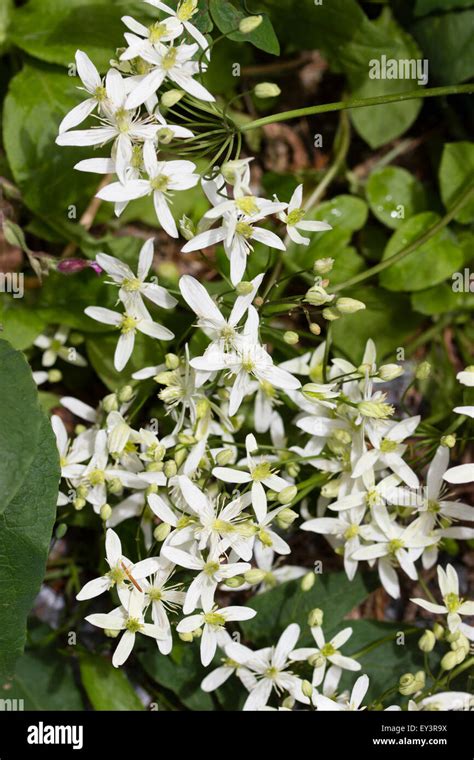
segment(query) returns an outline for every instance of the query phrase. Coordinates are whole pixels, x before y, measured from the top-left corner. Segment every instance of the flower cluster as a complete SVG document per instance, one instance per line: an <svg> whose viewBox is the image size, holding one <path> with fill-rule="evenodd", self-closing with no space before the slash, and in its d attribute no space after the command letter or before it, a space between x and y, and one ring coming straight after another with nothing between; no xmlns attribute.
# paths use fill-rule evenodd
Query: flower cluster
<svg viewBox="0 0 474 760"><path fill-rule="evenodd" d="M301 628L291 623L274 646L254 651L237 641L238 624L251 619L256 611L244 604L249 595L305 575L309 569L287 562L298 529L323 535L342 561L351 581L362 563L377 569L381 583L392 598L400 597L400 573L416 582L420 568L433 568L445 539L473 539L474 508L450 498L449 485L473 480L473 464L448 468L454 434L438 436L424 482L414 470L413 444L421 419L398 412L391 399L392 382L405 372L401 364L377 364L375 344L369 339L359 365L331 354L329 342L280 363L265 340L269 324L263 308L273 283L265 283L265 270L245 281L250 256L257 244L282 252L289 245L308 245L305 233L328 231L329 224L304 219L303 187L299 185L288 202L260 197L252 191L251 158L239 158L216 167L212 177L200 177L192 161L166 159L169 140L193 138L188 128L167 123L159 106L188 97L210 104L215 100L199 80L210 58L211 46L191 21L197 7L196 0L181 1L176 12L156 0L146 0L165 14L148 28L125 16L127 46L103 80L85 53L77 52L77 69L88 98L63 119L57 143L67 146L112 144L110 157L82 161L75 168L118 177L99 191L98 197L113 202L118 215L131 200L151 194L160 225L173 238L180 234L171 210L172 195L201 183L210 206L195 230L186 225L183 255L222 243L229 262L230 282L213 297L203 284L187 273L180 278L177 298L148 276L153 269L153 239L144 242L135 271L118 259L101 252L95 260L110 286L117 289L121 312L89 305L86 315L119 331L114 367L123 371L132 355L137 331L157 341L173 341L174 333L156 322L149 309L186 310L194 321L197 340L178 344L166 356L157 342L158 364L136 371L130 384L103 398L97 410L72 397L62 398L62 406L82 421L71 442L60 416L53 416L64 485L59 504L72 503L77 511L90 506L106 525L106 574L85 584L76 598L87 601L109 590L121 603L111 612L90 614L86 620L114 637L123 631L112 661L118 667L129 657L138 633L155 639L161 654L170 654L176 633L185 642L199 641L202 665L209 666L219 648L224 663L205 677L201 688L210 692L235 673L248 694L244 709L265 709L271 697L283 710L299 703L308 709L361 710L369 684L367 675L358 675L351 692L338 690L341 677L361 670L359 659L342 652L353 632L349 626L328 637L322 627L323 612L315 609L308 620L314 646L296 648ZM474 631L460 617L474 615L474 603L461 599L455 569L437 567L443 604L415 599L425 610L446 617L453 657L442 666L447 670L463 663ZM330 281L319 277L303 298L329 323L365 307L360 301L330 294ZM135 562L125 557L115 527L132 518L140 522L147 556ZM161 419L136 425L137 395L152 378L156 386L155 396L162 412ZM450 701L443 693L426 698L421 677L414 677L399 693L414 696L411 709L429 709L429 700ZM43 362L49 368L56 352L61 355L66 336L59 332L52 340L43 336L36 342L45 352ZM316 262L315 273L329 273L333 262L327 259ZM99 124L89 129L74 129L93 113ZM472 386L472 367L459 375L460 382ZM458 407L455 412L472 418L474 407ZM285 343L293 346L300 336L290 332Z"/></svg>

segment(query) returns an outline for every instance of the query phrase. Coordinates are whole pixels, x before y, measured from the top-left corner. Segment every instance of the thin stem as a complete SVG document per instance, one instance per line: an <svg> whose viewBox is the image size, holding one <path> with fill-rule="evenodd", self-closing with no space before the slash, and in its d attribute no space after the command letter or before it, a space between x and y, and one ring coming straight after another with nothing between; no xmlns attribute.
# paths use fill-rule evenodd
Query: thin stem
<svg viewBox="0 0 474 760"><path fill-rule="evenodd" d="M462 85L455 85L424 89L418 89L395 94L362 99L357 98L348 100L291 110L268 116L250 122L240 127L241 131L245 132L271 124L317 114L344 110L403 101L421 98L437 97L458 94L469 94L474 92L474 83Z"/></svg>

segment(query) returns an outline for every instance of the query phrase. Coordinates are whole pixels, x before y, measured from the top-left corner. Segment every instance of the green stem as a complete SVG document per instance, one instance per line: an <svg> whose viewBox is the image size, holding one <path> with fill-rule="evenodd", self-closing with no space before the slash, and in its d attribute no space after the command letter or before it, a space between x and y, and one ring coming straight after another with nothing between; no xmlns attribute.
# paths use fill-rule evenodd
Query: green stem
<svg viewBox="0 0 474 760"><path fill-rule="evenodd" d="M291 110L268 116L250 122L240 127L241 131L245 132L274 123L322 113L332 112L363 107L398 102L421 98L436 97L457 94L469 94L474 92L474 83L469 84L430 88L424 90L418 89L391 95L386 95L362 99L358 98L349 100Z"/></svg>
<svg viewBox="0 0 474 760"><path fill-rule="evenodd" d="M418 249L440 231L446 227L453 218L457 215L459 211L474 195L474 183L464 192L446 215L438 222L427 230L424 234L395 254L367 270L334 287L331 291L334 293L355 285L370 278L402 260L408 255Z"/></svg>

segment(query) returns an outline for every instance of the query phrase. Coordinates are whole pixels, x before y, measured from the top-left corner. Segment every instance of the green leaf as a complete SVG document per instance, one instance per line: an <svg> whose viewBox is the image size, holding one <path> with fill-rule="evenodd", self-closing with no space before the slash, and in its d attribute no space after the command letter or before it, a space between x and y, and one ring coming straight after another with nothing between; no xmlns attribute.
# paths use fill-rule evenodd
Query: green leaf
<svg viewBox="0 0 474 760"><path fill-rule="evenodd" d="M80 711L84 709L80 692L75 682L71 666L66 657L62 657L49 648L25 653L17 662L13 680L4 684L1 693L4 700L23 700L24 709L30 711Z"/></svg>
<svg viewBox="0 0 474 760"><path fill-rule="evenodd" d="M156 366L163 361L166 349L160 347L167 345L137 332L133 354L123 372L117 372L114 366L114 356L119 334L118 330L111 333L102 333L86 339L86 349L90 363L105 385L113 391L129 382L133 373L148 366Z"/></svg>
<svg viewBox="0 0 474 760"><path fill-rule="evenodd" d="M469 7L474 5L473 0L416 0L415 9L414 11L416 16L423 16L435 11L441 10L442 11L446 11Z"/></svg>
<svg viewBox="0 0 474 760"><path fill-rule="evenodd" d="M98 655L81 654L79 658L81 680L88 697L95 711L137 711L144 710L142 703L129 681L124 671L113 667L111 663L103 657Z"/></svg>
<svg viewBox="0 0 474 760"><path fill-rule="evenodd" d="M440 164L439 177L441 196L446 209L450 208L459 196L473 183L474 169L474 143L465 141L445 144ZM474 221L474 199L472 199L461 208L455 218L460 224L468 224Z"/></svg>
<svg viewBox="0 0 474 760"><path fill-rule="evenodd" d="M10 36L14 43L31 55L47 62L67 66L74 62L76 49L80 49L86 52L100 71L105 72L109 67L109 62L118 47L122 44L125 29L120 17L128 13L139 20L157 18L157 11L135 0L30 0L27 4L17 9L13 15Z"/></svg>
<svg viewBox="0 0 474 760"><path fill-rule="evenodd" d="M29 444L33 450L33 459L27 472L17 465L22 485L0 518L0 556L2 565L0 575L0 605L2 624L0 631L0 677L12 676L16 659L22 654L25 641L26 619L43 580L47 556L56 513L56 503L60 476L59 459L55 438L49 420L39 408L31 413L40 421L38 444L33 447L31 440ZM21 395L13 401L11 413L15 411L25 424L28 414L21 404Z"/></svg>
<svg viewBox="0 0 474 760"><path fill-rule="evenodd" d="M456 84L470 78L474 73L474 59L472 52L474 41L474 9L431 16L422 19L413 25L412 31L430 64L430 80L438 84Z"/></svg>
<svg viewBox="0 0 474 760"><path fill-rule="evenodd" d="M290 623L296 622L302 627L302 635L299 644L303 645L312 639L307 624L308 613L316 606L324 610L324 626L329 629L335 626L355 607L363 601L374 587L374 575L365 577L359 572L352 582L348 580L344 572L328 573L315 576L316 580L312 589L308 591L301 591L301 580L291 581L282 584L271 590L256 596L247 605L258 612L253 619L240 624L246 638L254 646L268 646L269 641L273 642Z"/></svg>
<svg viewBox="0 0 474 760"><path fill-rule="evenodd" d="M453 292L452 286L446 283L442 283L431 288L413 293L411 297L412 306L414 310L422 314L429 315L436 315L445 313L461 307L464 294L460 294Z"/></svg>
<svg viewBox="0 0 474 760"><path fill-rule="evenodd" d="M54 227L55 220L67 221L71 205L75 207L77 220L97 188L97 179L82 172L74 171L73 167L76 162L90 156L90 149L78 148L69 149L55 145L59 124L65 113L83 99L76 89L77 80L37 62L34 66L28 64L12 79L4 105L3 137L8 160L14 179L22 192L23 200L28 207L46 219L51 218Z"/></svg>
<svg viewBox="0 0 474 760"><path fill-rule="evenodd" d="M185 644L176 640L171 654L167 656L161 655L154 643L148 644L146 650L138 656L141 664L148 675L157 683L173 692L185 706L192 710L204 710L208 711L214 709L214 703L211 695L201 690L200 685L206 674L206 670L202 665L200 661L199 641Z"/></svg>
<svg viewBox="0 0 474 760"><path fill-rule="evenodd" d="M7 341L0 339L0 386L2 390L0 397L0 418L2 422L0 429L0 481L2 485L0 496L0 514L4 513L9 504L20 489L35 456L37 444L39 440L42 417L39 409L37 391L29 366L21 353L13 349Z"/></svg>
<svg viewBox="0 0 474 760"><path fill-rule="evenodd" d="M389 290L396 291L413 291L422 290L442 282L460 267L463 261L463 252L449 228L444 228L431 238L424 244L413 251L400 261L393 264L381 273L380 278L381 285ZM414 241L440 220L439 216L433 212L424 212L405 221L392 236L387 245L383 255L384 261Z"/></svg>
<svg viewBox="0 0 474 760"><path fill-rule="evenodd" d="M423 186L412 174L403 168L395 167L387 167L371 173L366 188L367 198L371 209L376 218L390 228L396 229L407 219L415 214L425 210L426 204Z"/></svg>
<svg viewBox="0 0 474 760"><path fill-rule="evenodd" d="M250 42L256 47L266 52L277 56L281 50L271 22L268 16L264 15L262 22L254 31L246 35L234 30L238 29L240 21L244 18L249 15L240 9L230 0L210 0L209 6L212 17L216 25L221 33L226 35L232 40L241 42L245 41Z"/></svg>
<svg viewBox="0 0 474 760"><path fill-rule="evenodd" d="M352 290L343 294L362 301L366 304L366 309L344 317L333 322L331 328L335 346L350 360L358 365L361 361L366 343L369 338L373 338L376 344L379 360L387 356L399 346L405 345L407 338L414 333L423 318L411 311L409 297L403 294L397 294L396 298L390 293L379 288L364 287Z"/></svg>
<svg viewBox="0 0 474 760"><path fill-rule="evenodd" d="M36 338L44 329L46 322L37 311L27 308L24 304L20 304L14 299L4 297L4 301L0 305L0 323L2 327L2 337L10 343L13 348L20 350L24 350L30 347Z"/></svg>

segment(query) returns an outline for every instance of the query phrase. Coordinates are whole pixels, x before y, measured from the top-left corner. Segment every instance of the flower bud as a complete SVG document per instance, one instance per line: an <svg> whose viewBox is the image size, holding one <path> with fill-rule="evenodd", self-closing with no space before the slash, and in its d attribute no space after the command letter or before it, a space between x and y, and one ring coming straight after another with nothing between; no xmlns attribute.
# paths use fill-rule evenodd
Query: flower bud
<svg viewBox="0 0 474 760"><path fill-rule="evenodd" d="M234 457L234 453L229 449L226 449L219 452L216 457L216 461L217 465L225 467L233 461Z"/></svg>
<svg viewBox="0 0 474 760"><path fill-rule="evenodd" d="M311 655L308 660L309 665L314 668L318 668L323 666L325 664L326 660L324 656L322 654L318 653L318 654Z"/></svg>
<svg viewBox="0 0 474 760"><path fill-rule="evenodd" d="M302 692L306 697L311 698L313 693L313 688L311 684L308 680L304 679L301 684Z"/></svg>
<svg viewBox="0 0 474 760"><path fill-rule="evenodd" d="M117 395L119 403L126 403L132 400L134 396L134 390L132 386L126 385L118 391Z"/></svg>
<svg viewBox="0 0 474 760"><path fill-rule="evenodd" d="M394 414L395 410L393 406L385 402L367 401L358 403L358 408L361 415L367 417L375 419L386 419Z"/></svg>
<svg viewBox="0 0 474 760"><path fill-rule="evenodd" d="M312 570L304 575L300 583L300 587L302 591L307 592L311 590L314 585L315 581L315 575Z"/></svg>
<svg viewBox="0 0 474 760"><path fill-rule="evenodd" d="M74 429L74 433L78 436L82 433L86 432L87 428L86 426L82 424L77 424Z"/></svg>
<svg viewBox="0 0 474 760"><path fill-rule="evenodd" d="M442 436L440 440L440 444L448 448L453 448L456 444L456 435L454 434L448 434L443 436Z"/></svg>
<svg viewBox="0 0 474 760"><path fill-rule="evenodd" d="M291 503L296 496L298 492L297 487L293 485L283 488L278 494L278 501L282 504L287 504Z"/></svg>
<svg viewBox="0 0 474 760"><path fill-rule="evenodd" d="M117 411L119 407L117 396L114 392L104 397L102 401L102 406L105 412L109 413L113 411Z"/></svg>
<svg viewBox="0 0 474 760"><path fill-rule="evenodd" d="M319 608L313 608L308 615L308 624L311 628L315 627L319 627L323 625L323 621L324 615L323 610Z"/></svg>
<svg viewBox="0 0 474 760"><path fill-rule="evenodd" d="M304 299L312 305L319 306L329 302L334 299L334 295L329 295L323 287L317 285L313 285L306 293Z"/></svg>
<svg viewBox="0 0 474 760"><path fill-rule="evenodd" d="M436 622L433 626L433 631L434 635L437 640L441 640L443 638L444 634L444 629L442 625Z"/></svg>
<svg viewBox="0 0 474 760"><path fill-rule="evenodd" d="M188 452L186 448L182 447L175 449L174 458L175 463L178 468L182 465L187 458L188 456Z"/></svg>
<svg viewBox="0 0 474 760"><path fill-rule="evenodd" d="M340 318L343 315L337 309L333 307L331 307L323 309L322 313L321 313L323 318L328 321L334 321Z"/></svg>
<svg viewBox="0 0 474 760"><path fill-rule="evenodd" d="M260 583L264 580L266 573L262 570L258 568L252 568L244 573L244 577L246 582L252 585L255 585Z"/></svg>
<svg viewBox="0 0 474 760"><path fill-rule="evenodd" d="M105 522L110 519L110 518L112 514L112 509L110 505L109 504L105 504L101 506L100 511L100 515L101 519Z"/></svg>
<svg viewBox="0 0 474 760"><path fill-rule="evenodd" d="M157 135L159 142L164 145L168 145L173 140L174 134L172 130L168 127L163 127L158 130Z"/></svg>
<svg viewBox="0 0 474 760"><path fill-rule="evenodd" d="M301 468L299 464L295 462L294 463L290 463L286 468L287 472L290 477L295 478L299 475Z"/></svg>
<svg viewBox="0 0 474 760"><path fill-rule="evenodd" d="M291 345L295 345L299 342L299 338L298 333L297 333L293 331L286 331L283 336L283 339L286 344Z"/></svg>
<svg viewBox="0 0 474 760"><path fill-rule="evenodd" d="M401 676L399 680L399 692L404 696L412 695L424 687L425 681L425 675L423 671L420 671L415 674L407 673Z"/></svg>
<svg viewBox="0 0 474 760"><path fill-rule="evenodd" d="M321 495L325 498L333 499L338 495L340 487L340 480L336 478L331 480L327 483L322 486L321 491Z"/></svg>
<svg viewBox="0 0 474 760"><path fill-rule="evenodd" d="M468 638L464 634L460 633L459 637L451 643L451 649L454 651L463 650L466 656L470 650L470 644Z"/></svg>
<svg viewBox="0 0 474 760"><path fill-rule="evenodd" d="M313 266L313 270L315 274L323 275L328 273L332 270L335 260L329 257L325 258L318 259L314 262Z"/></svg>
<svg viewBox="0 0 474 760"><path fill-rule="evenodd" d="M405 370L401 366L394 363L383 365L379 368L378 374L381 380L386 381L390 381L395 379L403 374Z"/></svg>
<svg viewBox="0 0 474 760"><path fill-rule="evenodd" d="M421 380L426 380L430 376L431 372L431 364L426 361L422 361L418 366L416 370L415 375L416 379Z"/></svg>
<svg viewBox="0 0 474 760"><path fill-rule="evenodd" d="M121 632L121 630L116 630L104 628L104 634L109 638L110 638L114 639L118 637Z"/></svg>
<svg viewBox="0 0 474 760"><path fill-rule="evenodd" d="M149 472L162 472L164 467L163 462L159 461L154 461L152 462L148 462L146 466L146 471Z"/></svg>
<svg viewBox="0 0 474 760"><path fill-rule="evenodd" d="M145 493L146 497L156 494L158 491L158 486L156 483L152 483L145 489Z"/></svg>
<svg viewBox="0 0 474 760"><path fill-rule="evenodd" d="M171 108L182 99L185 94L184 90L175 89L171 89L164 93L161 97L161 104L166 108Z"/></svg>
<svg viewBox="0 0 474 760"><path fill-rule="evenodd" d="M117 495L121 494L123 490L123 486L121 482L118 478L113 478L107 482L107 491L113 495Z"/></svg>
<svg viewBox="0 0 474 760"><path fill-rule="evenodd" d="M266 98L275 97L281 94L281 89L275 83L267 82L263 82L257 84L254 88L254 92L257 98Z"/></svg>
<svg viewBox="0 0 474 760"><path fill-rule="evenodd" d="M224 585L230 588L239 588L245 582L245 578L241 575L237 576L235 576L226 580L225 579Z"/></svg>
<svg viewBox="0 0 474 760"><path fill-rule="evenodd" d="M259 27L263 20L263 17L260 15L255 15L253 16L248 16L242 19L239 24L239 31L243 34L249 34Z"/></svg>
<svg viewBox="0 0 474 760"><path fill-rule="evenodd" d="M180 362L179 357L175 354L171 353L167 353L165 356L165 364L168 370L176 370L179 366Z"/></svg>
<svg viewBox="0 0 474 760"><path fill-rule="evenodd" d="M418 646L420 650L427 653L432 651L436 643L436 639L434 634L431 630L426 630L420 638L418 642Z"/></svg>
<svg viewBox="0 0 474 760"><path fill-rule="evenodd" d="M194 637L192 632L187 632L185 633L180 633L178 634L181 641L188 643L192 642Z"/></svg>
<svg viewBox="0 0 474 760"><path fill-rule="evenodd" d="M295 702L295 699L291 696L287 696L282 702L281 706L288 710L292 710L294 706Z"/></svg>
<svg viewBox="0 0 474 760"><path fill-rule="evenodd" d="M85 507L86 503L85 499L81 498L77 498L73 501L73 505L76 510L76 511L80 511Z"/></svg>
<svg viewBox="0 0 474 760"><path fill-rule="evenodd" d="M365 304L359 300L347 297L342 297L336 300L336 307L341 314L351 314L366 308Z"/></svg>
<svg viewBox="0 0 474 760"><path fill-rule="evenodd" d="M311 333L315 335L319 336L321 332L321 330L320 326L316 323L310 323L309 328Z"/></svg>
<svg viewBox="0 0 474 760"><path fill-rule="evenodd" d="M166 478L170 478L174 477L177 473L177 465L175 461L173 460L169 460L164 463L163 471L165 475Z"/></svg>
<svg viewBox="0 0 474 760"><path fill-rule="evenodd" d="M253 292L254 287L252 283L247 281L243 281L239 283L238 283L236 287L236 291L239 296L244 296L248 295Z"/></svg>
<svg viewBox="0 0 474 760"><path fill-rule="evenodd" d="M166 523L162 523L156 527L153 532L153 537L157 542L161 542L165 540L169 534L171 530L171 525Z"/></svg>
<svg viewBox="0 0 474 760"><path fill-rule="evenodd" d="M458 663L457 656L456 652L451 651L444 655L441 661L441 668L444 670L449 671L453 669Z"/></svg>
<svg viewBox="0 0 474 760"><path fill-rule="evenodd" d="M84 485L79 485L76 490L76 494L77 498L81 499L85 499L88 493L88 487Z"/></svg>
<svg viewBox="0 0 474 760"><path fill-rule="evenodd" d="M194 238L195 234L195 227L191 219L184 214L179 221L179 228L182 236L188 241Z"/></svg>
<svg viewBox="0 0 474 760"><path fill-rule="evenodd" d="M276 518L276 522L280 529L285 530L289 529L289 528L298 517L298 513L288 508L286 508L279 512Z"/></svg>
<svg viewBox="0 0 474 760"><path fill-rule="evenodd" d="M52 369L48 371L48 382L52 384L61 382L63 376L61 371L57 369Z"/></svg>

